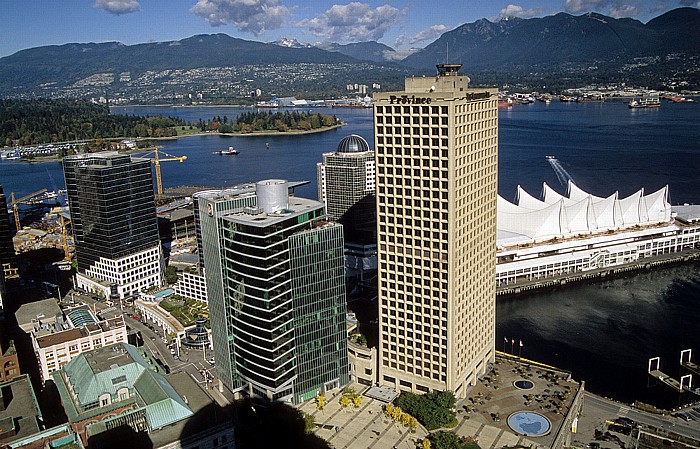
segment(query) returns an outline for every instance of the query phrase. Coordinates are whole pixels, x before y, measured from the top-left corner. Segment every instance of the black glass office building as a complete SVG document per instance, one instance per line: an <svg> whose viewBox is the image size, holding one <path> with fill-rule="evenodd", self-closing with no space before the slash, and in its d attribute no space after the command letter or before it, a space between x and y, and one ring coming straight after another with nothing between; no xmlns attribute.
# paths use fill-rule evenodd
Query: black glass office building
<svg viewBox="0 0 700 449"><path fill-rule="evenodd" d="M94 284L112 284L111 293L124 297L152 285L160 285L161 267L162 260L159 241L150 160L112 152L104 152L66 157L63 161L65 181L75 243L79 275L99 281Z"/></svg>
<svg viewBox="0 0 700 449"><path fill-rule="evenodd" d="M9 216L7 200L2 186L0 186L0 262L2 265L4 278L17 278L17 260L14 248L13 239L14 234Z"/></svg>
<svg viewBox="0 0 700 449"><path fill-rule="evenodd" d="M286 181L274 180L257 183L255 196L245 195L238 198L239 205L254 198L254 203L236 209L231 207L234 197L210 192L198 196L202 239L215 238L217 243L203 241L205 269L212 320L212 330L218 373L223 382L233 390L245 390L250 394L276 401L302 402L316 396L319 392L345 385L349 380L346 335L346 312L343 267L343 234L341 225L326 221L323 204L316 201L288 196Z"/></svg>

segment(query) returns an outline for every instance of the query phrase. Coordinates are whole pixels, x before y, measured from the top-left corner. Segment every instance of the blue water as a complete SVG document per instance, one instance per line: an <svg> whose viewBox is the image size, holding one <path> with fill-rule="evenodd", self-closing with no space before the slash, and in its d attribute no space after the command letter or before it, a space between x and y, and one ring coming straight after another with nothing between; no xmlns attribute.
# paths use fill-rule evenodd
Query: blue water
<svg viewBox="0 0 700 449"><path fill-rule="evenodd" d="M597 284L572 286L564 290L538 293L497 303L497 344L505 338L524 341L521 355L570 370L576 380L585 380L589 390L628 402L636 399L668 407L678 404L680 398L666 387L647 387L647 358L662 356L662 369L678 378L679 350L693 348L697 363L700 350L700 264L691 264ZM578 186L598 196L607 196L618 190L623 197L643 187L648 193L669 184L672 203L700 203L700 103L664 104L658 109L629 109L622 101L590 104L536 103L499 111L499 193L512 200L518 183L537 197L545 181L563 194L564 190L545 156L553 155ZM230 137L208 136L162 141L163 150L177 156L188 155L187 161L161 163L164 187L183 185L225 186L268 178L311 181L296 191L301 196L316 198L316 165L324 152L333 151L343 137L354 132L373 142L371 109L320 109L325 113L335 113L348 124L338 130L305 136L271 137ZM44 188L53 190L47 171L61 188L63 180L60 164L0 161L0 185L19 196ZM244 110L233 107L197 108L153 107L114 107L113 113L172 115L195 121L218 115L232 117ZM236 156L218 156L211 152L234 145L241 153Z"/></svg>

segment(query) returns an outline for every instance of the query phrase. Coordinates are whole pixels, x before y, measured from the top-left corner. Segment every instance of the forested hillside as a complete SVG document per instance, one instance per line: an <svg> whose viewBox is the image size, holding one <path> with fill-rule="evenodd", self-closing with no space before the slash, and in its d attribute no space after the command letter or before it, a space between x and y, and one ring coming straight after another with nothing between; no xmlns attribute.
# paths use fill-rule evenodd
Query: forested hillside
<svg viewBox="0 0 700 449"><path fill-rule="evenodd" d="M55 100L39 99L37 100L0 100L0 145L9 146L96 139L103 138L130 137L164 137L177 135L173 126L183 126L188 125L183 119L158 116L144 117L117 115L110 115L107 107L82 100L59 99Z"/></svg>

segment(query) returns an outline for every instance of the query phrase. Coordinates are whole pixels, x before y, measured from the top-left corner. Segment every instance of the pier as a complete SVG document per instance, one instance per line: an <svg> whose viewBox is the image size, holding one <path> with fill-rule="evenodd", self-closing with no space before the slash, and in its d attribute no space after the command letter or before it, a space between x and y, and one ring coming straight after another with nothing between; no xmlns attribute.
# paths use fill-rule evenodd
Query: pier
<svg viewBox="0 0 700 449"><path fill-rule="evenodd" d="M660 370L660 357L649 358L648 374L652 377L660 381L664 384L670 387L679 393L689 392L700 396L700 388L693 389L692 384L693 373L700 376L700 367L691 361L692 351L691 349L681 351L680 365L692 373L690 374L682 375L679 381Z"/></svg>
<svg viewBox="0 0 700 449"><path fill-rule="evenodd" d="M680 393L685 391L681 386L680 382L659 370L648 371L650 375Z"/></svg>
<svg viewBox="0 0 700 449"><path fill-rule="evenodd" d="M636 272L693 261L700 260L700 251L693 249L641 259L629 263L583 271L562 274L555 276L527 281L523 281L496 287L496 296L505 296L518 295L529 291L559 287L570 283L574 283L592 279L597 280L603 280L614 277L627 275Z"/></svg>

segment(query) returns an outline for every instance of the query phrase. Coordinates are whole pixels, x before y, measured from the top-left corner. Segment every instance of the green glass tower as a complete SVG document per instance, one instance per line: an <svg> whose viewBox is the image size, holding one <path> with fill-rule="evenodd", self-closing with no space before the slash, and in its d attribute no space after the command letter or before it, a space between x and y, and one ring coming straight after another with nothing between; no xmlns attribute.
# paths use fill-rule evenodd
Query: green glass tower
<svg viewBox="0 0 700 449"><path fill-rule="evenodd" d="M288 182L281 180L260 181L252 188L200 192L195 195L195 211L208 291L214 347L219 377L230 389L278 401L302 402L324 391L345 385L349 380L346 335L346 310L343 259L343 231L340 225L327 221L323 203L288 195Z"/></svg>

